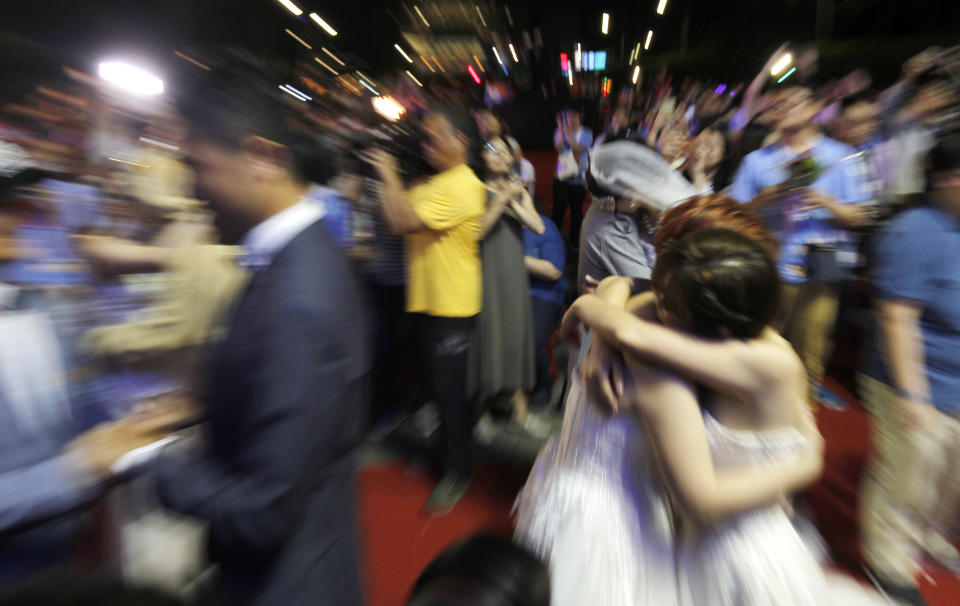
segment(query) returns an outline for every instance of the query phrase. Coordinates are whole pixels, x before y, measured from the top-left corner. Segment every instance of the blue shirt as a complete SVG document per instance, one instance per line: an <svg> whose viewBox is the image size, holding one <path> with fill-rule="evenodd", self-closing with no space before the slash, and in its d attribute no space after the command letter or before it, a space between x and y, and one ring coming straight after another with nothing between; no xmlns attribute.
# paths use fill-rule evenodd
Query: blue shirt
<svg viewBox="0 0 960 606"><path fill-rule="evenodd" d="M320 186L315 186L308 191L305 197L320 202L325 210L321 221L341 249L348 249L353 245L352 208L350 201L344 198L335 190Z"/></svg>
<svg viewBox="0 0 960 606"><path fill-rule="evenodd" d="M547 217L541 215L546 230L541 236L525 228L523 232L524 238L524 255L549 261L562 272L565 268L566 248L562 235L554 223ZM538 279L531 275L530 280L530 292L532 297L552 302L562 307L564 303L566 290L566 282L563 277L551 282Z"/></svg>
<svg viewBox="0 0 960 606"><path fill-rule="evenodd" d="M880 299L904 299L913 301L921 306L920 328L924 344L925 370L930 386L932 403L940 410L950 413L960 413L960 220L933 206L927 205L904 212L880 233L875 244L872 283L875 296ZM865 356L865 373L891 385L886 357L881 348L880 326L876 326L874 338Z"/></svg>
<svg viewBox="0 0 960 606"><path fill-rule="evenodd" d="M578 163L579 171L577 177L566 180L565 182L573 184L584 184L589 156L589 149L592 147L594 139L592 131L582 126L574 135L576 142L580 145L584 147L584 151L579 154ZM564 136L563 143L563 148L561 153L570 151L572 148ZM555 139L559 132L559 128L555 132Z"/></svg>
<svg viewBox="0 0 960 606"><path fill-rule="evenodd" d="M808 209L802 201L800 192L762 210L759 214L780 243L780 257L778 264L782 279L788 283L800 283L806 281L806 245L811 244L836 244L842 231L836 224L831 213L822 208ZM809 188L819 190L842 203L858 203L870 200L869 190L857 160L857 152L854 148L822 136L810 151L824 172ZM742 203L748 203L764 188L785 182L788 178L787 166L799 155L784 144L775 144L747 154L735 177L730 194L732 198Z"/></svg>

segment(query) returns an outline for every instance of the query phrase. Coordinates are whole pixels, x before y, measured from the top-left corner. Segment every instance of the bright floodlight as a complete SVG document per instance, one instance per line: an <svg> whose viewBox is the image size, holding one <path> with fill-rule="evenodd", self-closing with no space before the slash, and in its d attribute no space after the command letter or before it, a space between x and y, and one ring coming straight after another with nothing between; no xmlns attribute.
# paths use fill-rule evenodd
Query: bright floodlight
<svg viewBox="0 0 960 606"><path fill-rule="evenodd" d="M791 53L785 53L772 65L770 70L771 76L777 76L781 74L792 62L793 58Z"/></svg>
<svg viewBox="0 0 960 606"><path fill-rule="evenodd" d="M300 16L303 11L290 0L278 0L280 4L281 4L286 8L293 14L296 16Z"/></svg>
<svg viewBox="0 0 960 606"><path fill-rule="evenodd" d="M309 17L315 22L331 36L336 36L338 35L337 31L315 13L310 13Z"/></svg>
<svg viewBox="0 0 960 606"><path fill-rule="evenodd" d="M609 23L609 13L602 13L602 25L601 30L604 35L608 35Z"/></svg>
<svg viewBox="0 0 960 606"><path fill-rule="evenodd" d="M399 120L406 112L406 108L390 96L377 96L372 99L373 108L377 113L391 121Z"/></svg>
<svg viewBox="0 0 960 606"><path fill-rule="evenodd" d="M157 95L164 93L164 84L161 79L141 69L123 62L104 62L99 65L99 75L104 80L136 95Z"/></svg>
<svg viewBox="0 0 960 606"><path fill-rule="evenodd" d="M650 45L652 40L653 32L653 30L649 30L644 44L644 50L649 50Z"/></svg>
<svg viewBox="0 0 960 606"><path fill-rule="evenodd" d="M663 15L665 11L667 0L660 0L659 4L656 11L658 14Z"/></svg>

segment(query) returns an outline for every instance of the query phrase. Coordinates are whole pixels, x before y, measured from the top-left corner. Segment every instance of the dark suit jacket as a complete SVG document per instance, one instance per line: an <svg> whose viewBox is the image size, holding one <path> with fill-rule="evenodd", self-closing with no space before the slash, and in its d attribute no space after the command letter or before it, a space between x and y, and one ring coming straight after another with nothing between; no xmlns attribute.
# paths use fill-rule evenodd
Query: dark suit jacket
<svg viewBox="0 0 960 606"><path fill-rule="evenodd" d="M202 457L186 462L165 458L158 469L160 497L166 507L210 522L209 553L218 565L223 586L259 606L346 606L362 604L356 523L354 450L361 436L366 406L366 381L371 366L368 334L370 325L358 283L342 253L318 220L292 240L267 267L256 272L234 308L226 338L212 356L207 397L209 450Z"/></svg>

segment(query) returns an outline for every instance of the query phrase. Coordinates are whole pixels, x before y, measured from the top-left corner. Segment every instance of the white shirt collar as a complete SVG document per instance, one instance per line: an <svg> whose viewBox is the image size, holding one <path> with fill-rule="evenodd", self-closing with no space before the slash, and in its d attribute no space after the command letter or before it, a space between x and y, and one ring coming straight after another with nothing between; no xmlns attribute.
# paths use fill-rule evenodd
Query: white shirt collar
<svg viewBox="0 0 960 606"><path fill-rule="evenodd" d="M313 197L316 188L313 188L297 203L263 221L248 232L242 241L246 255L247 265L268 265L275 255L299 234L324 216L325 210L322 202Z"/></svg>

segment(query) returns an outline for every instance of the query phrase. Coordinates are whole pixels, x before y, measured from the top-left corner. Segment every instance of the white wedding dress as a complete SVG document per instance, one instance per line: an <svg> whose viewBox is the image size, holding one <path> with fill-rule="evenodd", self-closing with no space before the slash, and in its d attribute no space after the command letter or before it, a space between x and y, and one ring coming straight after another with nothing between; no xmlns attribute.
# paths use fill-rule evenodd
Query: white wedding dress
<svg viewBox="0 0 960 606"><path fill-rule="evenodd" d="M540 454L526 485L518 497L516 539L539 555L551 568L551 606L677 606L677 576L675 570L675 553L666 502L660 490L642 427L633 417L626 415L611 417L601 415L585 397L577 372L571 372L572 382L560 435L550 442Z"/></svg>
<svg viewBox="0 0 960 606"><path fill-rule="evenodd" d="M837 573L825 573L813 550L800 534L781 506L772 506L738 515L716 526L702 530L696 537L682 541L678 548L678 569L682 606L871 606L890 605L881 596L845 575ZM774 464L796 457L804 444L804 437L795 428L762 432L729 429L705 412L704 418L714 464L717 469Z"/></svg>

